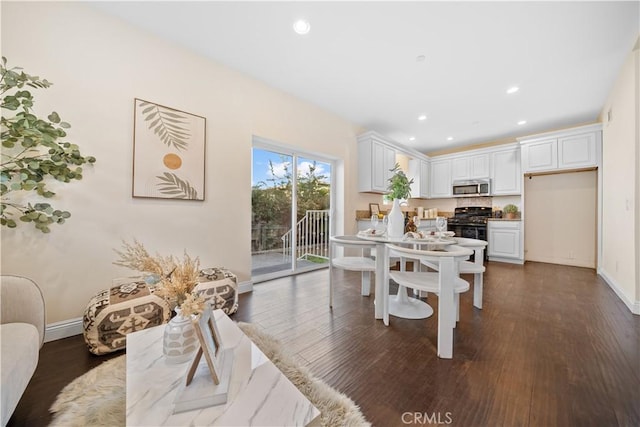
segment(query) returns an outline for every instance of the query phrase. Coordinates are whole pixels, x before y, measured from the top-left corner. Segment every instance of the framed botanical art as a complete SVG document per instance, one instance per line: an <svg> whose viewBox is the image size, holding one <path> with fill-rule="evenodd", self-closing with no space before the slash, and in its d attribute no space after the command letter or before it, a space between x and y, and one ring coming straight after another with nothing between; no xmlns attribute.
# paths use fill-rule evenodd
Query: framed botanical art
<svg viewBox="0 0 640 427"><path fill-rule="evenodd" d="M204 201L205 180L205 140L206 118L136 98L134 102L134 135L133 180L132 197L180 199Z"/></svg>

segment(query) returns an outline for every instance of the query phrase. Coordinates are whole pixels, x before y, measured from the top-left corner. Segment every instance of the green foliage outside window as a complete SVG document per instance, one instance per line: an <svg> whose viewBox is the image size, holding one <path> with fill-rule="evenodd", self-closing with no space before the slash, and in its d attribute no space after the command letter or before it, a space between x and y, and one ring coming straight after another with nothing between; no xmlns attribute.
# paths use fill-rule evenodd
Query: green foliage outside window
<svg viewBox="0 0 640 427"><path fill-rule="evenodd" d="M291 228L291 207L293 183L293 176L290 168L283 157L284 171L280 176L276 173L273 163L269 161L269 166L271 178L252 187L252 203L253 215L252 228L259 231L262 235L260 240L262 247L253 249L267 250L281 247L281 236ZM315 161L306 173L298 176L297 185L297 220L302 219L308 210L328 210L330 203L330 185L326 181L326 175L317 175L317 167Z"/></svg>

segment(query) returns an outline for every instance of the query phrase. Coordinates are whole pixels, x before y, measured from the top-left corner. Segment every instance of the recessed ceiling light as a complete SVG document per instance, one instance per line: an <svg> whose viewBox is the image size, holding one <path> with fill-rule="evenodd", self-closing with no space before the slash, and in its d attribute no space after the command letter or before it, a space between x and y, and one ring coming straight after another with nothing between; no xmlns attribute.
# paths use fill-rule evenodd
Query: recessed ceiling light
<svg viewBox="0 0 640 427"><path fill-rule="evenodd" d="M423 114L424 115L420 115L418 118L418 120L423 121L427 119L427 116Z"/></svg>
<svg viewBox="0 0 640 427"><path fill-rule="evenodd" d="M522 121L518 121L517 124L519 125L523 125L527 123L527 121L525 120L520 120Z"/></svg>
<svg viewBox="0 0 640 427"><path fill-rule="evenodd" d="M412 136L413 137L409 137L409 141L414 141L416 138Z"/></svg>
<svg viewBox="0 0 640 427"><path fill-rule="evenodd" d="M507 94L511 94L515 93L519 91L519 87L515 86L511 87L506 91Z"/></svg>
<svg viewBox="0 0 640 427"><path fill-rule="evenodd" d="M310 30L310 23L304 19L300 19L293 24L293 28L296 33L302 35L307 34Z"/></svg>
<svg viewBox="0 0 640 427"><path fill-rule="evenodd" d="M426 57L425 55L420 55L416 57L416 61L418 62L422 62L425 61Z"/></svg>
<svg viewBox="0 0 640 427"><path fill-rule="evenodd" d="M447 141L452 141L454 138L450 136L448 138L447 136Z"/></svg>

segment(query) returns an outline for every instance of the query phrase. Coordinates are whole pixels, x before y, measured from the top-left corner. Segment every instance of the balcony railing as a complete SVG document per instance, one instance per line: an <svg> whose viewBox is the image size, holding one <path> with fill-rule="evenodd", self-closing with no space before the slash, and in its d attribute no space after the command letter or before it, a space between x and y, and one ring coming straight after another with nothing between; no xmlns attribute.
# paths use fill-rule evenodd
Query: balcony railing
<svg viewBox="0 0 640 427"><path fill-rule="evenodd" d="M329 210L308 210L303 218L299 220L295 227L296 233L296 237L295 254L292 253L292 230L288 230L281 238L283 243L282 248L284 259L289 258L294 255L297 260L306 259L313 257L328 260L329 240Z"/></svg>

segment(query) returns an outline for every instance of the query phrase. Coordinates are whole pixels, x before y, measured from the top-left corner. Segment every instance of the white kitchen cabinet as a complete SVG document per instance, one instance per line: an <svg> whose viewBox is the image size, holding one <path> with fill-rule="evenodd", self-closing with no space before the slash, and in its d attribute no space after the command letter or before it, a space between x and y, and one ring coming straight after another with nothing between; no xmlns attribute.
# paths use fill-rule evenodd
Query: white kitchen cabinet
<svg viewBox="0 0 640 427"><path fill-rule="evenodd" d="M357 223L357 230L358 232L367 230L368 229L372 228L372 225L370 220L363 220L361 219L356 221Z"/></svg>
<svg viewBox="0 0 640 427"><path fill-rule="evenodd" d="M600 161L601 125L590 125L553 133L519 139L522 149L522 173L552 172L593 167L597 167Z"/></svg>
<svg viewBox="0 0 640 427"><path fill-rule="evenodd" d="M391 170L394 166L396 161L396 153L395 149L386 144L380 139L374 135L370 134L365 134L358 138L358 166L359 184L358 191L362 192L385 193L387 192L388 181L392 174Z"/></svg>
<svg viewBox="0 0 640 427"><path fill-rule="evenodd" d="M560 138L558 140L558 167L568 169L596 166L596 136L595 132L590 132L582 134Z"/></svg>
<svg viewBox="0 0 640 427"><path fill-rule="evenodd" d="M411 159L409 162L409 167L408 178L415 180L411 186L411 198L420 198L425 199L429 197L429 183L430 179L429 170L429 162L419 159Z"/></svg>
<svg viewBox="0 0 640 427"><path fill-rule="evenodd" d="M521 166L520 151L517 147L508 150L493 152L492 155L491 191L493 196L506 195L517 195L521 194L521 181L522 183Z"/></svg>
<svg viewBox="0 0 640 427"><path fill-rule="evenodd" d="M428 232L435 231L437 230L435 224L436 220L434 219L421 219L418 228L419 231Z"/></svg>
<svg viewBox="0 0 640 427"><path fill-rule="evenodd" d="M522 147L522 157L523 169L525 173L530 172L556 170L558 165L557 152L557 138L528 143Z"/></svg>
<svg viewBox="0 0 640 427"><path fill-rule="evenodd" d="M470 164L469 179L475 179L488 178L490 174L490 158L489 154L483 154L471 156L470 160Z"/></svg>
<svg viewBox="0 0 640 427"><path fill-rule="evenodd" d="M452 173L451 173L453 181L488 178L490 170L490 159L489 154L478 154L474 155L453 158L451 167Z"/></svg>
<svg viewBox="0 0 640 427"><path fill-rule="evenodd" d="M490 220L488 223L488 255L490 260L497 261L502 261L518 263L523 263L521 236L521 221L500 221Z"/></svg>
<svg viewBox="0 0 640 427"><path fill-rule="evenodd" d="M452 181L468 179L469 163L469 157L462 157L460 158L456 158L451 160L451 169Z"/></svg>
<svg viewBox="0 0 640 427"><path fill-rule="evenodd" d="M431 179L430 182L430 198L446 198L452 196L452 190L451 160L449 159L444 160L432 161L430 167L431 167L430 174Z"/></svg>

